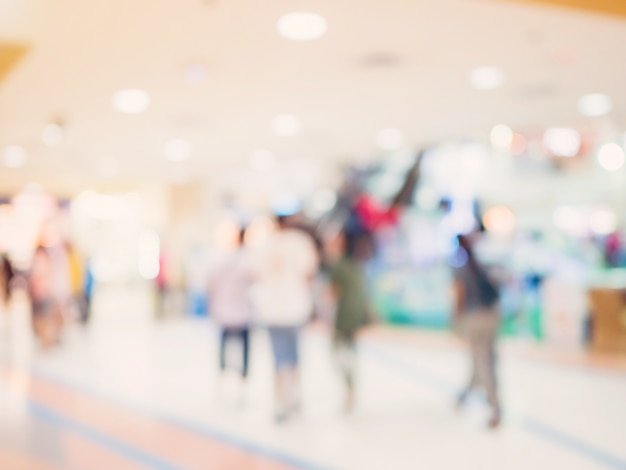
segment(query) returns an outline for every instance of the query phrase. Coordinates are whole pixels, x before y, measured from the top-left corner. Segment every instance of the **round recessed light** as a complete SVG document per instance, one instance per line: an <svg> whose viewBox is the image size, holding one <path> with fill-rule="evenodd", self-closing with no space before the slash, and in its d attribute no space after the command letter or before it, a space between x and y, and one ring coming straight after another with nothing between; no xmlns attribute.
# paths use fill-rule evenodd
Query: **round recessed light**
<svg viewBox="0 0 626 470"><path fill-rule="evenodd" d="M376 142L380 149L387 151L391 151L400 149L404 145L405 139L403 132L401 130L394 128L387 128L380 131L377 136Z"/></svg>
<svg viewBox="0 0 626 470"><path fill-rule="evenodd" d="M327 22L324 17L318 14L309 12L295 12L284 15L280 18L277 24L277 30L285 38L296 41L309 41L318 39L324 35L327 31Z"/></svg>
<svg viewBox="0 0 626 470"><path fill-rule="evenodd" d="M45 126L42 132L42 139L43 143L47 146L52 147L58 146L62 144L64 139L64 131L62 126L56 123L52 123Z"/></svg>
<svg viewBox="0 0 626 470"><path fill-rule="evenodd" d="M550 128L545 131L543 138L543 143L547 150L553 155L559 157L574 157L580 153L581 147L581 138L579 132L574 129L566 128Z"/></svg>
<svg viewBox="0 0 626 470"><path fill-rule="evenodd" d="M523 135L519 133L514 133L513 138L511 145L511 151L514 156L522 156L527 152L528 148L528 139Z"/></svg>
<svg viewBox="0 0 626 470"><path fill-rule="evenodd" d="M277 215L288 216L293 215L297 213L301 210L301 201L299 197L295 193L287 192L283 192L274 195L272 202L272 211Z"/></svg>
<svg viewBox="0 0 626 470"><path fill-rule="evenodd" d="M599 93L593 93L581 97L578 102L578 109L581 114L588 117L595 117L607 115L612 110L613 106L612 100L608 95Z"/></svg>
<svg viewBox="0 0 626 470"><path fill-rule="evenodd" d="M23 167L26 163L28 158L26 151L23 147L17 145L13 145L5 148L2 155L2 160L4 165L9 168L19 168Z"/></svg>
<svg viewBox="0 0 626 470"><path fill-rule="evenodd" d="M300 119L296 116L288 114L283 114L275 117L272 121L271 126L273 131L277 136L284 137L290 137L295 135L299 133L301 128L301 124Z"/></svg>
<svg viewBox="0 0 626 470"><path fill-rule="evenodd" d="M608 235L614 232L618 227L618 220L616 215L610 208L600 208L592 213L589 222L590 227L593 232L598 235Z"/></svg>
<svg viewBox="0 0 626 470"><path fill-rule="evenodd" d="M495 206L486 211L483 217L483 224L488 231L503 235L511 234L515 230L516 221L514 213L507 206Z"/></svg>
<svg viewBox="0 0 626 470"><path fill-rule="evenodd" d="M503 85L505 78L505 74L501 68L492 66L485 67L480 67L471 71L469 78L470 84L475 88L481 90L492 90L498 88Z"/></svg>
<svg viewBox="0 0 626 470"><path fill-rule="evenodd" d="M261 149L253 151L250 157L250 164L253 169L258 172L265 172L270 170L274 167L275 163L275 158L273 153L268 150Z"/></svg>
<svg viewBox="0 0 626 470"><path fill-rule="evenodd" d="M207 69L203 64L197 63L193 63L187 65L184 70L184 77L185 81L191 84L195 84L200 83L205 80L207 73Z"/></svg>
<svg viewBox="0 0 626 470"><path fill-rule="evenodd" d="M575 236L582 236L588 231L588 218L584 211L578 208L571 206L561 206L556 208L553 214L553 223L556 228Z"/></svg>
<svg viewBox="0 0 626 470"><path fill-rule="evenodd" d="M184 161L188 159L191 153L191 145L186 140L178 139L173 139L166 143L164 152L167 160L174 162L180 162Z"/></svg>
<svg viewBox="0 0 626 470"><path fill-rule="evenodd" d="M604 169L612 172L617 171L623 167L626 162L626 156L623 148L615 143L609 143L602 146L599 151L597 156L600 166Z"/></svg>
<svg viewBox="0 0 626 470"><path fill-rule="evenodd" d="M493 127L490 134L490 140L493 147L497 149L510 149L513 142L514 137L514 133L512 129L505 125L500 124Z"/></svg>
<svg viewBox="0 0 626 470"><path fill-rule="evenodd" d="M113 105L116 110L122 113L129 114L138 114L146 111L149 106L151 101L149 95L146 91L138 89L124 89L126 90L121 90L115 93L113 99Z"/></svg>

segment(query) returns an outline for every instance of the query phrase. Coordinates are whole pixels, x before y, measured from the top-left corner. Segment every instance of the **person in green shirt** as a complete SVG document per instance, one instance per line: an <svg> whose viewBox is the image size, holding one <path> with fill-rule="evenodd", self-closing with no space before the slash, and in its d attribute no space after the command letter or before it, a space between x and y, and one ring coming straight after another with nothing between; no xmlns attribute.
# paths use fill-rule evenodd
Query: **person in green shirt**
<svg viewBox="0 0 626 470"><path fill-rule="evenodd" d="M366 283L361 254L362 245L359 238L342 233L328 244L328 253L331 260L329 266L329 278L332 292L337 304L333 327L334 344L339 367L346 385L346 394L345 403L346 411L350 411L355 403L356 337L359 331L370 322L370 309L366 289Z"/></svg>

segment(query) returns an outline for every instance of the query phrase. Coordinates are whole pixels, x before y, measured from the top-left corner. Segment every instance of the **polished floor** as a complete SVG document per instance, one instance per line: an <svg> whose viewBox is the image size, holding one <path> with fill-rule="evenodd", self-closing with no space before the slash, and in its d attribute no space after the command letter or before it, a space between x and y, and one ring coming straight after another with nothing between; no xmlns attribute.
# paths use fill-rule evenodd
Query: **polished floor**
<svg viewBox="0 0 626 470"><path fill-rule="evenodd" d="M9 313L2 315L0 387L0 470L79 470L330 469L608 469L626 469L626 367L624 360L598 357L519 342L504 342L500 364L506 416L502 429L491 433L483 427L487 416L481 397L475 396L467 410L460 414L451 406L456 389L464 382L467 366L462 346L446 335L377 327L364 336L360 343L358 407L350 416L342 412L342 392L326 331L318 326L308 329L302 341L303 410L300 418L280 426L272 420L272 373L268 342L263 330L253 336L251 376L245 388L233 374L220 379L217 369L216 331L207 320L172 317L156 323L152 318L150 296L138 290L103 292L97 301L93 321L88 329L70 328L60 348L45 354L32 345L25 304L18 299Z"/></svg>

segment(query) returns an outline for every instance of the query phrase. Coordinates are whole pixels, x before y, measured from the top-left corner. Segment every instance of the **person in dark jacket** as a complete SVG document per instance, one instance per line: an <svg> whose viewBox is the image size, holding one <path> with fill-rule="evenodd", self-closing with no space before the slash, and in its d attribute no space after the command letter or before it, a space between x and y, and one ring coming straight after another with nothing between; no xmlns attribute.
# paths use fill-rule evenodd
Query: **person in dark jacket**
<svg viewBox="0 0 626 470"><path fill-rule="evenodd" d="M501 407L497 389L496 370L496 343L500 322L499 295L497 287L476 259L474 252L475 237L471 236L458 236L460 260L463 261L455 271L454 276L455 306L454 315L455 323L468 343L473 367L469 382L458 398L458 406L463 405L468 395L474 388L479 387L484 388L489 403L492 409L492 415L489 421L489 427L494 428L499 426L501 418Z"/></svg>

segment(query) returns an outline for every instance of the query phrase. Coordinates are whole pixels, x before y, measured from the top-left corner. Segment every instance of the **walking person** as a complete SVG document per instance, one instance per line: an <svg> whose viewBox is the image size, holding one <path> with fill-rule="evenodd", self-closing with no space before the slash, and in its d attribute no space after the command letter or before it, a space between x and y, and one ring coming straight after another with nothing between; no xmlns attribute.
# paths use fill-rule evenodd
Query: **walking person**
<svg viewBox="0 0 626 470"><path fill-rule="evenodd" d="M93 299L95 287L95 280L93 272L93 268L91 260L87 259L85 266L84 284L83 287L84 298L83 305L84 309L82 313L81 321L83 325L88 325L92 315L92 309Z"/></svg>
<svg viewBox="0 0 626 470"><path fill-rule="evenodd" d="M356 399L355 380L357 360L356 351L356 337L358 332L370 322L370 310L366 292L366 284L360 248L363 247L361 238L342 233L329 243L327 253L330 259L329 268L329 274L331 289L337 305L334 321L333 336L336 358L346 389L344 406L346 412L350 412L354 407Z"/></svg>
<svg viewBox="0 0 626 470"><path fill-rule="evenodd" d="M60 300L57 292L55 280L58 275L53 259L47 249L40 245L36 250L33 258L31 270L28 277L28 290L32 307L34 333L43 349L47 349L59 343L64 315L64 306Z"/></svg>
<svg viewBox="0 0 626 470"><path fill-rule="evenodd" d="M167 301L169 288L168 281L167 264L164 250L161 250L159 254L159 270L157 275L154 280L155 286L155 315L158 320L163 319L167 313Z"/></svg>
<svg viewBox="0 0 626 470"><path fill-rule="evenodd" d="M496 344L500 323L499 294L497 286L488 276L484 269L477 260L474 252L475 236L468 236L462 235L458 237L459 248L466 262L455 270L455 281L454 285L455 299L454 320L468 343L471 356L472 372L467 386L458 397L458 405L462 406L473 389L479 387L484 389L492 412L489 422L489 427L494 428L500 426L501 416L501 408L497 385L496 370Z"/></svg>
<svg viewBox="0 0 626 470"><path fill-rule="evenodd" d="M302 328L313 313L312 283L318 268L317 250L310 236L300 230L293 228L288 217L280 216L277 219L277 228L254 256L253 271L255 278L252 294L253 306L261 324L267 326L274 358L275 372L275 417L278 423L285 421L298 411L300 406L299 385L299 335Z"/></svg>
<svg viewBox="0 0 626 470"><path fill-rule="evenodd" d="M71 291L71 297L70 301L75 312L78 320L82 321L85 316L84 313L85 308L84 291L83 287L84 283L84 272L82 260L74 246L67 240L64 244L67 258L70 278L69 283Z"/></svg>
<svg viewBox="0 0 626 470"><path fill-rule="evenodd" d="M248 376L249 364L251 313L251 307L249 298L250 290L250 276L248 252L244 246L245 230L243 227L239 233L236 248L224 258L212 272L209 279L209 291L210 311L213 318L220 329L219 366L223 375L227 368L227 346L232 340L237 340L241 347L241 377L244 383Z"/></svg>
<svg viewBox="0 0 626 470"><path fill-rule="evenodd" d="M0 301L5 309L8 309L12 296L13 281L15 274L11 260L5 252L0 255Z"/></svg>

